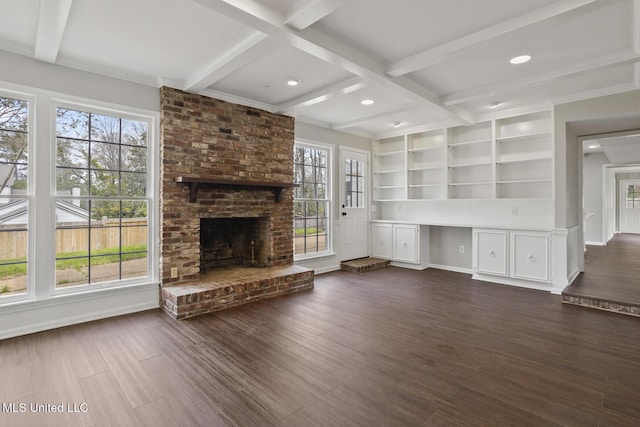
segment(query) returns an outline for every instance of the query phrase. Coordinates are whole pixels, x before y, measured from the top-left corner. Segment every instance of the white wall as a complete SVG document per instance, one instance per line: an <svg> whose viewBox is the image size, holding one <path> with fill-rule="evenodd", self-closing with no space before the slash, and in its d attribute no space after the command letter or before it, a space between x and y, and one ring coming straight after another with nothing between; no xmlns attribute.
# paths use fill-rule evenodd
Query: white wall
<svg viewBox="0 0 640 427"><path fill-rule="evenodd" d="M433 267L470 273L472 268L472 229L468 227L456 227L430 226L430 241L429 264ZM463 247L464 252L460 254L460 247Z"/></svg>
<svg viewBox="0 0 640 427"><path fill-rule="evenodd" d="M333 150L333 222L332 245L334 253L329 256L304 260L296 260L295 264L314 269L317 274L330 271L336 270L340 268L340 254L339 252L341 243L340 239L341 235L339 217L340 219L339 181L340 177L339 162L339 151L340 147L350 148L370 152L371 150L371 140L369 139L328 129L297 121L295 122L295 137L296 141L312 143L318 143L331 146ZM371 195L371 185L369 184L368 194Z"/></svg>
<svg viewBox="0 0 640 427"><path fill-rule="evenodd" d="M582 168L582 152L579 140L580 134L573 129L580 128L581 123L598 120L599 122L640 113L640 89L623 93L558 105L554 109L554 151L555 165L554 180L555 192L555 230L568 230L575 226L582 226L582 189L583 185ZM567 240L566 255L577 254L580 270L584 270L583 230L577 230L578 238ZM613 128L602 132L614 132ZM560 248L556 248L556 253L560 256L559 252Z"/></svg>
<svg viewBox="0 0 640 427"><path fill-rule="evenodd" d="M609 162L608 158L601 152L586 154L583 159L583 205L584 215L593 214L586 222L584 234L584 239L587 244L593 244L602 245L606 243L603 231L603 208L604 204L603 193L603 166Z"/></svg>
<svg viewBox="0 0 640 427"><path fill-rule="evenodd" d="M64 94L158 112L160 101L158 88L146 86L65 67L42 62L0 50L0 81Z"/></svg>
<svg viewBox="0 0 640 427"><path fill-rule="evenodd" d="M64 100L107 108L118 107L135 110L158 119L159 111L159 88L145 86L41 62L0 50L0 89L35 96L35 113L36 117L35 142L39 155L46 159L50 154L51 122L45 117L53 117L52 100ZM18 301L0 306L0 339L97 319L159 307L159 291L157 274L147 283L125 287L100 289L80 293L51 296L49 287L54 263L42 262L50 257L50 249L45 240L32 245L35 261L30 262L30 272L36 285L34 299ZM52 234L48 223L49 199L32 199L30 209L36 219L34 229L39 239ZM32 170L36 186L47 189L49 177L45 172ZM150 220L157 228L157 211Z"/></svg>

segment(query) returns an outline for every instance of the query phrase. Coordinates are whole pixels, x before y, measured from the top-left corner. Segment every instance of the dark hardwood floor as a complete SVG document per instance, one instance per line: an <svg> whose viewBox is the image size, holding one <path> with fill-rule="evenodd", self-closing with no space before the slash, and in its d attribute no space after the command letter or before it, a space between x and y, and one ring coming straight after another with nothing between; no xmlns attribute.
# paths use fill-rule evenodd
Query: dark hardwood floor
<svg viewBox="0 0 640 427"><path fill-rule="evenodd" d="M185 321L175 321L156 310L0 341L0 378L1 426L347 426L640 426L640 319L560 303L560 297L544 292L473 281L467 275L437 270L416 271L390 267L366 273L338 272L317 276L315 290L260 302ZM29 404L73 404L87 412L31 413ZM11 403L26 405L25 413L7 413Z"/></svg>
<svg viewBox="0 0 640 427"><path fill-rule="evenodd" d="M617 234L604 246L597 246L589 245L585 254L585 272L579 275L573 283L564 290L563 295L567 295L624 304L630 306L640 307L640 234Z"/></svg>

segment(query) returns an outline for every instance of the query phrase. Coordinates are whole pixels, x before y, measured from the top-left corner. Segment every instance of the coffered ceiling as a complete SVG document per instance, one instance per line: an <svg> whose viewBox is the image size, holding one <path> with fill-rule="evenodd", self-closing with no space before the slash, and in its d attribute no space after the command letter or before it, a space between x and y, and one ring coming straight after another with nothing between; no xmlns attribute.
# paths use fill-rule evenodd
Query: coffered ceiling
<svg viewBox="0 0 640 427"><path fill-rule="evenodd" d="M32 57L39 60L158 87L164 85L293 116L302 121L367 136L383 136L400 130L471 123L494 112L547 103L560 103L627 91L640 88L640 0L293 0L0 0L0 49ZM513 66L509 59L526 53L532 60ZM290 78L300 82L297 86L287 85ZM366 98L374 101L373 105L361 105Z"/></svg>

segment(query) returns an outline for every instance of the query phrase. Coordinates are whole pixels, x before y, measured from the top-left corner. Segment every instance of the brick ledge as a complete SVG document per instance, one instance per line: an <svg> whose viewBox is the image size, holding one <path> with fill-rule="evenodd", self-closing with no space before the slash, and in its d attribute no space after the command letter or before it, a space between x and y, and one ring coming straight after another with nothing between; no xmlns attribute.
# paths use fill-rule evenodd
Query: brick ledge
<svg viewBox="0 0 640 427"><path fill-rule="evenodd" d="M175 319L183 319L217 311L268 298L311 289L313 288L314 270L294 265L263 268L244 268L240 267L222 270L216 270L202 276L200 280L183 284L163 287L161 291L162 307L165 312Z"/></svg>

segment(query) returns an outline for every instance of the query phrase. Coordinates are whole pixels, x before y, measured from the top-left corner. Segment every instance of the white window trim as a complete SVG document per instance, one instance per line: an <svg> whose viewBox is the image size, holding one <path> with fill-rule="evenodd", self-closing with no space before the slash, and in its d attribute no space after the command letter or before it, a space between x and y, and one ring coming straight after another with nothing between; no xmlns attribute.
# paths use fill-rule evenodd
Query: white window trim
<svg viewBox="0 0 640 427"><path fill-rule="evenodd" d="M36 273L35 250L36 244L34 228L35 228L35 164L34 160L35 144L35 114L36 96L25 92L0 89L0 96L28 102L28 125L27 130L28 152L28 170L27 193L25 197L27 201L27 216L28 220L27 227L27 291L22 294L10 296L5 296L0 299L0 304L9 304L26 300L32 300L35 296L35 277Z"/></svg>
<svg viewBox="0 0 640 427"><path fill-rule="evenodd" d="M0 298L0 316L4 308L15 307L9 312L14 312L17 307L35 302L44 303L55 296L57 305L62 303L56 298L77 295L68 301L77 303L83 294L92 300L99 292L117 292L130 293L132 288L157 289L159 282L160 243L159 178L160 173L159 150L159 112L94 100L11 84L1 83L0 96L29 101L29 116L28 139L29 143L28 220L28 272L27 293ZM62 107L144 121L148 122L147 171L148 232L147 259L149 276L141 278L56 289L55 284L55 200L55 147L56 107ZM119 309L114 307L113 312L118 313ZM28 326L24 331L31 331ZM93 318L89 313L87 319Z"/></svg>
<svg viewBox="0 0 640 427"><path fill-rule="evenodd" d="M315 149L327 150L327 175L328 179L327 186L327 201L329 205L327 223L328 230L327 235L327 249L323 251L296 255L294 254L294 261L302 261L326 257L335 255L333 248L333 243L334 199L334 150L334 146L329 144L313 141L296 138L294 142L294 148L300 146ZM294 200L295 203L295 195Z"/></svg>

